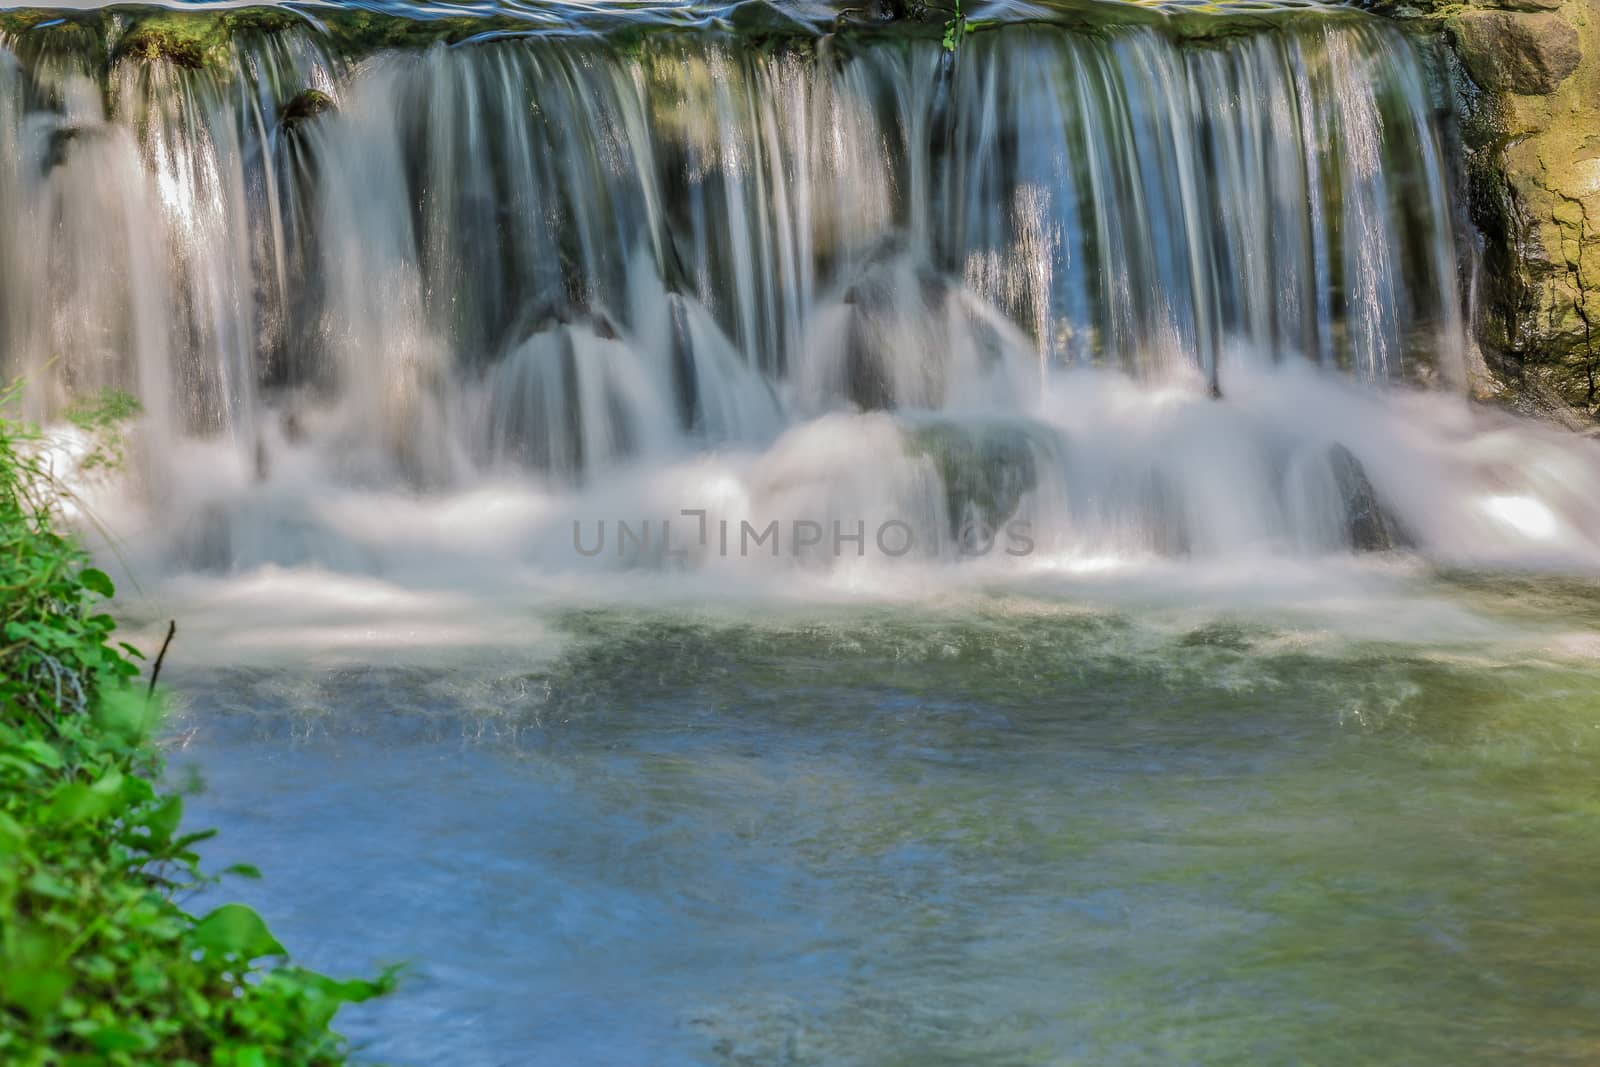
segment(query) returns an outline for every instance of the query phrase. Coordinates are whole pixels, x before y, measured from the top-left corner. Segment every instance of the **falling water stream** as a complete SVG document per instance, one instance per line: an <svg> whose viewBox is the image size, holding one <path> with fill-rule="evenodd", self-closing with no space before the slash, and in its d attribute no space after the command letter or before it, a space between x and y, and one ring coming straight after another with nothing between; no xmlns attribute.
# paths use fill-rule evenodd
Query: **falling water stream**
<svg viewBox="0 0 1600 1067"><path fill-rule="evenodd" d="M225 892L256 902L299 958L335 972L412 959L401 993L341 1017L374 1060L421 1064L984 1064L1090 1062L1586 1062L1596 1049L1594 771L1600 751L1600 443L1469 400L1482 369L1462 307L1474 262L1459 203L1450 75L1435 43L1349 11L1228 19L988 26L950 52L917 34L843 33L751 46L712 18L692 32L509 35L348 60L316 27L235 37L227 62L197 69L0 41L0 361L76 483L135 630L150 641L175 617L173 763L209 781L190 811L268 877ZM64 417L112 389L142 406L111 473L80 462L98 442Z"/></svg>

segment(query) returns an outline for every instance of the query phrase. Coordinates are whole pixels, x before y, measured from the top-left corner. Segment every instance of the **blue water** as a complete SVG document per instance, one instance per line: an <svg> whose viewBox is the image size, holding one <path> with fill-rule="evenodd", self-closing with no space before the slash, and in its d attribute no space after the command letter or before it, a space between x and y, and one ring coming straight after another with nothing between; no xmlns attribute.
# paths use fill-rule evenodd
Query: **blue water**
<svg viewBox="0 0 1600 1067"><path fill-rule="evenodd" d="M1493 640L1365 641L1234 613L1166 629L1144 617L1001 599L964 617L931 609L820 611L783 620L676 613L610 613L563 618L564 651L519 668L192 672L173 767L196 767L213 785L191 802L191 821L223 829L207 860L256 862L266 879L221 891L257 905L301 961L343 974L402 959L412 965L397 995L340 1016L367 1058L401 1064L970 1064L1311 1062L1422 1063L1584 1062L1600 1037L1600 965L1590 950L1600 929L1594 769L1600 750L1600 667L1558 649L1597 634L1581 587L1432 590L1498 632Z"/></svg>

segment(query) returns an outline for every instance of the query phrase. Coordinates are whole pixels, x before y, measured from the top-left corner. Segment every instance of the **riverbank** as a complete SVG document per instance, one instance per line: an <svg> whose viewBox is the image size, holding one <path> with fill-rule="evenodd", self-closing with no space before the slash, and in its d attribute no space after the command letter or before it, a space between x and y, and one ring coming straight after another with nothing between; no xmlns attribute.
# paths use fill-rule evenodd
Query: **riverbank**
<svg viewBox="0 0 1600 1067"><path fill-rule="evenodd" d="M285 950L253 909L227 903L198 918L184 911L183 896L216 879L203 873L196 846L214 831L184 831L184 798L160 785L163 758L152 737L160 716L136 648L119 642L108 608L114 585L58 527L63 490L30 450L36 439L13 423L0 420L0 626L0 1060L21 1067L38 1064L210 1064L228 1067L341 1064L349 1050L329 1025L340 1006L387 990L393 979L340 981L288 964ZM223 873L251 876L254 869L239 864Z"/></svg>

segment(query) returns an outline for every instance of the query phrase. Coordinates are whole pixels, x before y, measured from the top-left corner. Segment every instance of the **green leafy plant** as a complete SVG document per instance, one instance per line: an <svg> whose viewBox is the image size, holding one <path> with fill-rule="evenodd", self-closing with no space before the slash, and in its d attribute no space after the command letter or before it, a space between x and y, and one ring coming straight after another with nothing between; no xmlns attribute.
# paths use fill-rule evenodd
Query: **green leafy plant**
<svg viewBox="0 0 1600 1067"><path fill-rule="evenodd" d="M961 9L961 0L954 0L954 4L952 16L944 25L944 31L942 41L943 48L949 52L954 52L965 32L966 21Z"/></svg>
<svg viewBox="0 0 1600 1067"><path fill-rule="evenodd" d="M198 918L182 910L175 895L215 881L202 872L196 846L213 831L182 832L183 799L158 787L162 759L152 740L158 708L140 679L139 650L114 640L115 623L105 609L114 585L58 527L62 488L31 455L38 434L0 419L0 1062L17 1067L92 1064L119 1067L157 1063L247 1067L324 1065L344 1063L347 1043L329 1027L340 1006L383 993L393 986L392 971L373 981L340 981L289 964L283 948L254 910L231 903ZM98 427L135 408L112 401L85 416ZM223 872L254 877L247 866ZM15 393L0 390L0 405Z"/></svg>

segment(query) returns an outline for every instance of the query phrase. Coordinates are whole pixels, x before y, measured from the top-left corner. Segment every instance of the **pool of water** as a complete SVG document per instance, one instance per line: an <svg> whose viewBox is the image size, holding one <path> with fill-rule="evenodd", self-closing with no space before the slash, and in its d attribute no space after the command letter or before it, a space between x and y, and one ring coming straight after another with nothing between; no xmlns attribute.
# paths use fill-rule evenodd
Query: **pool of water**
<svg viewBox="0 0 1600 1067"><path fill-rule="evenodd" d="M1455 574L1379 566L1328 574L1298 595L1147 578L982 588L892 603L556 606L496 618L494 650L326 660L314 652L249 661L176 645L172 773L204 778L189 818L221 829L207 862L253 861L266 877L219 891L258 906L299 960L342 974L407 960L400 992L340 1016L367 1059L400 1064L699 1064L1420 1063L1591 1062L1600 1052L1600 596L1594 580Z"/></svg>

